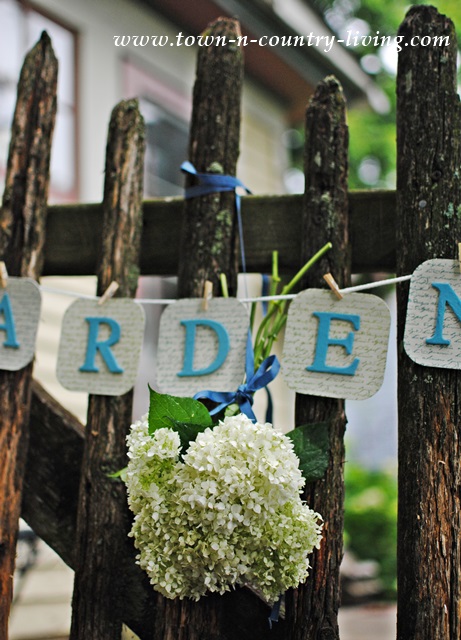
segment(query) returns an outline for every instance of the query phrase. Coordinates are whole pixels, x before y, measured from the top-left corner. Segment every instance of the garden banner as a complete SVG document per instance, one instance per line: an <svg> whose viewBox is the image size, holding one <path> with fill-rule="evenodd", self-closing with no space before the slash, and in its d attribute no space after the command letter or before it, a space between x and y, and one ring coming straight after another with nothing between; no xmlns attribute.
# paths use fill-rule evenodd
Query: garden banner
<svg viewBox="0 0 461 640"><path fill-rule="evenodd" d="M282 361L282 373L288 386L298 393L339 398L364 399L377 392L383 381L389 337L390 313L384 302L375 295L347 292L340 301L329 290L311 289L299 293L291 304L288 316ZM157 371L157 382L162 391L184 397L205 389L211 392L235 391L248 373L248 343L249 319L245 305L234 298L211 299L205 311L201 299L179 300L169 305L161 316ZM101 395L122 395L134 386L141 352L145 323L142 305L131 299L118 298L104 302L80 298L69 307L63 319L57 366L57 377L65 388ZM461 369L461 274L459 261L434 259L419 265L411 279L404 343L408 356L421 365ZM30 279L9 277L6 287L0 289L0 370L18 370L33 360L41 301L39 286Z"/></svg>

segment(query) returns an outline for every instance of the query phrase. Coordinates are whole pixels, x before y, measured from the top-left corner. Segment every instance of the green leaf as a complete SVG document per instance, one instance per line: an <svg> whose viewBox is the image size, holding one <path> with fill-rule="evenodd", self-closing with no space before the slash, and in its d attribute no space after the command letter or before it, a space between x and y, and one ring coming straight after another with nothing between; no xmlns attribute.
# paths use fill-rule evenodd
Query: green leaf
<svg viewBox="0 0 461 640"><path fill-rule="evenodd" d="M294 450L300 461L299 467L307 483L317 480L322 478L327 468L329 459L329 427L328 423L314 423L316 424L303 425L296 428L286 434L292 441L294 445Z"/></svg>
<svg viewBox="0 0 461 640"><path fill-rule="evenodd" d="M185 453L189 446L190 442L194 442L198 435L198 434L204 432L210 425L206 425L186 423L171 420L170 428L178 433L180 438L181 446L181 456Z"/></svg>
<svg viewBox="0 0 461 640"><path fill-rule="evenodd" d="M126 481L127 467L124 467L124 468L117 471L113 473L107 474L107 477L114 479L118 479L119 478L124 482Z"/></svg>
<svg viewBox="0 0 461 640"><path fill-rule="evenodd" d="M191 398L183 397L177 397L158 393L149 387L150 393L150 404L148 417L149 429L149 434L152 435L157 429L164 428L172 428L172 424L176 422L192 425L200 425L205 428L213 424L212 419L206 407L200 402Z"/></svg>

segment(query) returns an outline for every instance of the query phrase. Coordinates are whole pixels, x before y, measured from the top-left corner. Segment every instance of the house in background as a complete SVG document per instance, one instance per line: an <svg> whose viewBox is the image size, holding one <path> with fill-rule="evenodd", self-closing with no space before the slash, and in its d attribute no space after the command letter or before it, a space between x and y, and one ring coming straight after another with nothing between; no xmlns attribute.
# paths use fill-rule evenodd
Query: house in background
<svg viewBox="0 0 461 640"><path fill-rule="evenodd" d="M51 201L99 201L102 190L106 132L112 107L122 98L139 97L148 128L148 174L146 178L146 197L181 194L181 178L177 167L185 156L195 70L196 46L185 46L187 36L199 34L209 22L222 15L237 17L248 40L265 37L264 44L250 43L244 49L246 71L242 111L243 123L239 175L257 193L279 193L287 190L283 177L288 165L287 153L283 146L286 131L302 119L305 106L317 82L333 72L340 81L350 102L367 99L377 110L382 107L383 96L349 50L336 42L328 52L325 46L269 46L278 37L314 34L325 37L333 34L306 1L298 0L196 0L192 3L180 0L37 0L0 0L0 175L4 173L11 117L15 99L16 84L24 54L38 39L43 28L50 33L59 62L59 112L54 142ZM137 35L151 37L148 45L136 47L132 38ZM165 46L152 46L152 36L168 36ZM116 36L132 36L129 44L116 46ZM182 45L177 44L180 32Z"/></svg>
<svg viewBox="0 0 461 640"><path fill-rule="evenodd" d="M377 111L385 106L384 98L349 50L336 43L329 50L320 42L318 46L269 46L283 37L312 34L331 37L332 33L306 0L99 0L95 2L88 0L0 0L0 185L5 172L10 124L15 101L17 80L24 54L37 40L45 28L50 35L59 61L58 112L52 155L50 202L100 201L103 193L104 163L107 130L112 107L123 98L138 97L147 127L147 147L145 165L145 197L181 195L183 181L178 167L186 157L197 48L184 44L189 36L197 36L209 22L223 15L238 18L248 41L262 38L265 45L253 43L244 48L245 72L242 111L241 151L237 174L254 193L279 193L302 190L302 175L290 168L291 130L302 119L305 106L318 81L333 72L341 82L349 102L368 100ZM85 417L85 396L63 390L55 378L55 356L61 320L69 299L55 294L45 294L35 369L37 377L66 406L81 418ZM94 279L51 280L52 285L82 293L94 291ZM166 284L147 280L142 283L144 297L162 297ZM133 36L149 36L149 44L136 47ZM152 36L168 38L166 46L152 46ZM131 36L128 46L117 46L117 36ZM153 312L148 330L155 332L157 313ZM146 358L153 356L146 345ZM178 45L178 34L182 35L182 46ZM150 333L151 345L156 338Z"/></svg>

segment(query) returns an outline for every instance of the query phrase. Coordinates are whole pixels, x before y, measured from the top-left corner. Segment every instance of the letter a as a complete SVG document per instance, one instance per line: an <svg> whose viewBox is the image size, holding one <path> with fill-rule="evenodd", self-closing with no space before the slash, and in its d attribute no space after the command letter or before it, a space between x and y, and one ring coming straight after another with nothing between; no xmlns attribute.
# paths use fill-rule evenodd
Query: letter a
<svg viewBox="0 0 461 640"><path fill-rule="evenodd" d="M20 345L17 340L14 319L10 299L8 293L5 293L1 302L0 303L0 315L2 312L6 323L0 325L0 331L6 331L6 339L3 343L3 346L16 349L20 347Z"/></svg>
<svg viewBox="0 0 461 640"><path fill-rule="evenodd" d="M360 326L360 316L327 312L314 312L313 315L318 317L319 321L316 350L314 362L311 366L305 368L310 371L354 376L359 363L359 358L355 358L353 362L349 365L344 367L336 367L327 365L326 360L328 347L331 345L342 346L345 350L347 355L351 354L353 346L354 335L351 331L346 337L334 339L329 336L331 320L338 320L348 322L352 324L355 330L359 330Z"/></svg>
<svg viewBox="0 0 461 640"><path fill-rule="evenodd" d="M116 374L123 373L124 369L119 366L110 348L119 341L121 332L120 324L112 318L104 317L89 317L85 318L89 325L89 330L88 339L85 362L79 370L83 372L99 373L99 369L95 363L95 358L98 350L110 372ZM110 336L106 340L98 341L99 328L102 323L108 325L111 331Z"/></svg>
<svg viewBox="0 0 461 640"><path fill-rule="evenodd" d="M430 338L425 339L427 344L450 345L450 340L443 338L443 332L444 318L446 306L448 303L459 321L461 321L461 301L454 291L450 284L446 283L432 283L432 286L439 291L438 304L436 318L436 325L434 335Z"/></svg>
<svg viewBox="0 0 461 640"><path fill-rule="evenodd" d="M191 376L201 376L213 373L222 366L229 352L230 346L229 336L224 326L220 323L216 321L208 319L190 319L184 320L180 323L186 327L186 333L184 359L183 370L176 375L180 377ZM194 369L193 366L195 347L195 342L196 328L200 325L207 327L215 332L218 340L218 352L213 362L208 366L201 369Z"/></svg>

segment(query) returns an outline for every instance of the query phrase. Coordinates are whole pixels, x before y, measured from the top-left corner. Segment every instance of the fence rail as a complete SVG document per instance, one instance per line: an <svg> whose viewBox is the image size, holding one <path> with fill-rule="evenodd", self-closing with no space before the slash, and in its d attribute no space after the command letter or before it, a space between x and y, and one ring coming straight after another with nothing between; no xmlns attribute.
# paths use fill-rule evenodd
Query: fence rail
<svg viewBox="0 0 461 640"><path fill-rule="evenodd" d="M303 195L259 195L242 197L242 209L247 267L250 272L261 273L270 272L272 250L279 250L281 270L286 273L292 273L298 270L301 253L301 239ZM44 275L95 275L102 230L102 203L95 204L49 205L46 232ZM396 267L396 192L392 190L376 190L372 191L353 191L349 193L350 217L350 237L352 257L352 272L357 273L386 271L393 272ZM147 199L143 204L143 225L140 268L143 275L173 275L177 273L179 260L179 242L184 203L183 198Z"/></svg>

